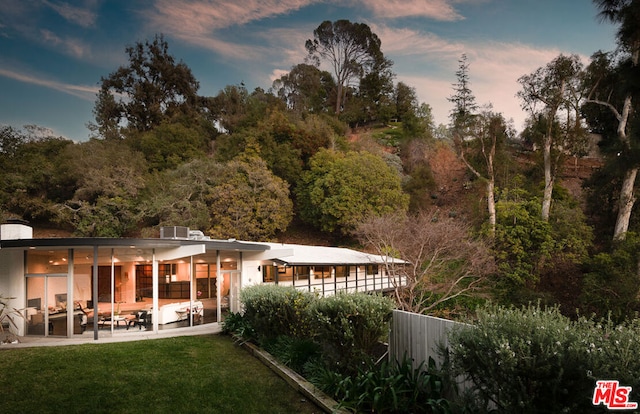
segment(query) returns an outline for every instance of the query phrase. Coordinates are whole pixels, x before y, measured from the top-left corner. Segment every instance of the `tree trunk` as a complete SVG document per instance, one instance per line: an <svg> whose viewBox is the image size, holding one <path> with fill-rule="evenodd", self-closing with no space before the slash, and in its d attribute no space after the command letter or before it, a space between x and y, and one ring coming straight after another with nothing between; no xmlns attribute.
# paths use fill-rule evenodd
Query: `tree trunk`
<svg viewBox="0 0 640 414"><path fill-rule="evenodd" d="M493 179L489 179L487 183L487 205L489 217L490 229L490 234L492 238L495 236L496 221L496 217L495 194L494 196L495 188L495 184Z"/></svg>
<svg viewBox="0 0 640 414"><path fill-rule="evenodd" d="M551 158L551 136L547 135L544 139L543 147L544 155L544 166L545 184L542 205L542 219L548 222L549 220L550 211L554 181L554 177L552 173Z"/></svg>
<svg viewBox="0 0 640 414"><path fill-rule="evenodd" d="M336 102L335 111L336 115L340 115L340 110L342 103L343 86L342 84L338 82L337 89L336 98Z"/></svg>
<svg viewBox="0 0 640 414"><path fill-rule="evenodd" d="M629 222L633 207L635 202L634 187L638 171L638 167L633 167L626 171L618 203L618 213L614 231L613 240L621 240L625 238L626 233L628 230Z"/></svg>

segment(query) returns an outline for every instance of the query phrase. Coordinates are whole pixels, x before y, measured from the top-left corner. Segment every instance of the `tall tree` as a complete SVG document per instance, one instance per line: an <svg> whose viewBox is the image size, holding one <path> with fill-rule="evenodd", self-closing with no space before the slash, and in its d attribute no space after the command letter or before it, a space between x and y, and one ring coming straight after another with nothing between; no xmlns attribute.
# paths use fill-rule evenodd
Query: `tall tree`
<svg viewBox="0 0 640 414"><path fill-rule="evenodd" d="M455 93L447 99L455 105L450 114L451 122L454 130L454 134L458 134L464 136L472 121L472 119L478 109L474 96L470 88L469 65L468 59L466 54L462 54L459 60L459 67L456 73L457 82L452 85Z"/></svg>
<svg viewBox="0 0 640 414"><path fill-rule="evenodd" d="M553 188L559 164L560 155L567 143L563 138L582 138L581 128L574 132L573 128L581 126L578 120L579 106L574 103L580 100L581 93L580 76L582 69L582 65L577 55L568 56L560 55L545 66L539 68L531 74L520 77L518 81L522 86L522 90L517 93L523 103L523 107L530 112L531 116L539 119L546 123L542 142L544 170L545 179L542 206L542 219L548 222L550 213ZM568 134L560 136L554 133L554 126L556 122L560 122L564 125L563 130L569 131ZM556 156L552 158L552 152L555 148ZM566 110L566 114L561 110Z"/></svg>
<svg viewBox="0 0 640 414"><path fill-rule="evenodd" d="M621 154L627 160L618 201L618 212L613 236L614 240L624 239L629 226L630 217L636 200L634 189L640 162L632 153L633 142L636 138L637 132L631 131L631 121L637 105L633 105L638 93L638 76L637 71L640 53L640 0L594 0L594 4L600 9L599 17L604 21L609 21L619 25L617 36L621 57L615 62L611 56L603 53L597 53L593 58L588 70L587 80L591 88L587 102L604 106L613 113L617 121L617 135L621 145Z"/></svg>
<svg viewBox="0 0 640 414"><path fill-rule="evenodd" d="M486 109L476 116L471 133L471 139L465 139L453 138L460 156L467 167L477 178L484 181L486 185L487 210L489 217L489 230L491 237L495 235L496 221L495 186L496 178L496 156L499 149L504 148L506 142L513 133L502 115ZM474 164L474 159L480 160L479 164Z"/></svg>
<svg viewBox="0 0 640 414"><path fill-rule="evenodd" d="M197 112L199 101L197 94L199 85L188 66L182 62L176 62L173 56L169 54L168 43L158 34L152 42L138 43L126 48L129 62L127 66L122 66L105 78L101 78L101 86L94 109L98 131L102 137L121 137L121 125L139 132L148 131L165 121L177 116L192 115Z"/></svg>
<svg viewBox="0 0 640 414"><path fill-rule="evenodd" d="M314 31L314 39L306 41L305 46L308 52L308 59L318 67L323 59L330 65L335 76L337 92L336 94L335 113L339 114L343 107L348 85L351 81L358 80L374 70L379 70L389 68L392 62L385 58L381 50L381 42L377 35L371 31L370 27L363 23L353 23L348 20L339 20L334 22L324 20Z"/></svg>

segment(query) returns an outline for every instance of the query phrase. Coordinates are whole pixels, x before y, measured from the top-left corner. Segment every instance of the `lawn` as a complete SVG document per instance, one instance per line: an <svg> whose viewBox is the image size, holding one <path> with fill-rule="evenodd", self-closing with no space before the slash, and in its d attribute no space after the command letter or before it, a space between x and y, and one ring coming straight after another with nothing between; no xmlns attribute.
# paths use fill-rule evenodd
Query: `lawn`
<svg viewBox="0 0 640 414"><path fill-rule="evenodd" d="M235 344L230 337L222 335L204 335L119 343L9 349L0 350L0 413L288 413L321 413L320 409L307 400L268 368Z"/></svg>

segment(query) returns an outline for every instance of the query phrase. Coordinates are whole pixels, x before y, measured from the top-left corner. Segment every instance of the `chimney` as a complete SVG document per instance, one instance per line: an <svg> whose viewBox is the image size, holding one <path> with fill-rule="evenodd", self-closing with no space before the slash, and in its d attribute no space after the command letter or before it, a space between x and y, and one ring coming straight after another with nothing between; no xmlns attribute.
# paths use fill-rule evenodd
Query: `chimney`
<svg viewBox="0 0 640 414"><path fill-rule="evenodd" d="M32 227L28 226L28 222L21 219L12 218L10 219L6 219L4 223L0 225L0 240L8 240L29 239L33 239L33 231Z"/></svg>

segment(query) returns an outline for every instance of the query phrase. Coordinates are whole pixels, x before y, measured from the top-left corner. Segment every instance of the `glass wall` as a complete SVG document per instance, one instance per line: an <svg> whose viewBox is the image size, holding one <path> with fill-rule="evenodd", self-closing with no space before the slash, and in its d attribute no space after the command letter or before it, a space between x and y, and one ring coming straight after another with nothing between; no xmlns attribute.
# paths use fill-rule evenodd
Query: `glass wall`
<svg viewBox="0 0 640 414"><path fill-rule="evenodd" d="M237 261L232 257L225 258L220 264L227 277L217 275L218 258L215 253L198 256L198 261L190 257L158 262L158 279L154 287L153 266L154 250L131 247L99 248L94 259L95 250L91 248L49 250L28 250L26 256L26 283L27 305L26 331L27 335L62 336L87 332L88 336L96 329L101 332L116 334L153 329L154 291L157 292L157 306L158 329L168 329L218 321L218 293L223 297L221 305L227 307L231 280L229 271L237 270ZM97 276L94 282L94 267ZM66 316L71 311L73 316Z"/></svg>
<svg viewBox="0 0 640 414"><path fill-rule="evenodd" d="M74 332L81 333L82 327L82 321L80 317L74 319L75 315L68 291L69 254L68 250L50 251L40 251L30 250L27 255L26 294L26 305L25 315L26 333L30 335L49 336L67 336L70 316L74 328Z"/></svg>

